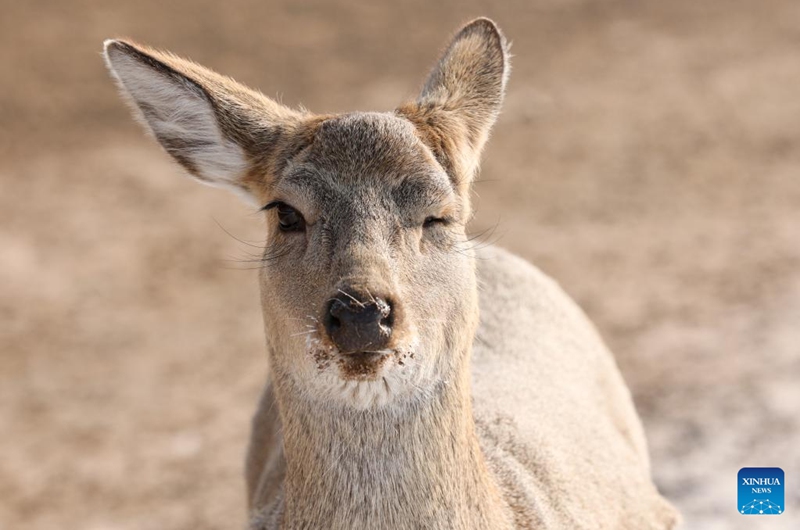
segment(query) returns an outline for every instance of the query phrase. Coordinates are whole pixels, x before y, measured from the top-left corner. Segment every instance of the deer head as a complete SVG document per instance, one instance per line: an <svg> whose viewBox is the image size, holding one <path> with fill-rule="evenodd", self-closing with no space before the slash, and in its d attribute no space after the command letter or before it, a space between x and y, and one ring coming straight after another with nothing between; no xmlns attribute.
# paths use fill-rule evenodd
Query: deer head
<svg viewBox="0 0 800 530"><path fill-rule="evenodd" d="M427 79L418 99L388 113L356 113L322 116L288 109L263 95L189 61L123 40L106 41L105 56L107 64L138 117L161 145L194 179L238 192L260 208L266 220L265 244L260 271L261 297L272 373L281 390L311 401L359 408L392 406L422 398L455 376L466 362L478 320L474 259L466 242L465 225L470 217L470 186L491 127L499 111L509 68L505 40L491 20L477 19L458 32Z"/></svg>

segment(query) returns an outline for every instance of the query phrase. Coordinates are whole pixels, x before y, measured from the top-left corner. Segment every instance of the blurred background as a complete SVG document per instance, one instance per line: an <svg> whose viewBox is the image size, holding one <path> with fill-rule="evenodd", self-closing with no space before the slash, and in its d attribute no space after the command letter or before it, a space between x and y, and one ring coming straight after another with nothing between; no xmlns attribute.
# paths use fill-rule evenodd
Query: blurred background
<svg viewBox="0 0 800 530"><path fill-rule="evenodd" d="M800 171L800 3L796 0L587 0L340 2L253 1L133 2L0 0L0 517L0 529L241 529L245 520L243 458L249 423L266 369L255 271L239 261L251 250L225 232L250 242L261 239L261 219L233 196L192 183L131 120L104 69L100 54L103 38L125 36L190 57L294 106L302 104L317 112L390 109L413 94L458 25L481 14L495 18L513 44L514 66L505 107L484 158L473 231L490 230L489 240L517 252L555 277L592 317L616 355L648 432L656 484L683 511L688 529L800 528ZM787 513L776 518L737 515L736 474L744 466L780 466L787 472Z"/></svg>

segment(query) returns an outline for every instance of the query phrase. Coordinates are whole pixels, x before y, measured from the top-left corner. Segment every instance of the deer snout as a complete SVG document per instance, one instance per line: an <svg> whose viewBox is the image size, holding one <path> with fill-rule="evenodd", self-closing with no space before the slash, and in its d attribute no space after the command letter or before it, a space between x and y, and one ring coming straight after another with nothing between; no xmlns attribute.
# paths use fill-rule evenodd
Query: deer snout
<svg viewBox="0 0 800 530"><path fill-rule="evenodd" d="M324 323L325 329L330 339L339 349L344 354L378 354L389 345L393 329L394 315L392 302L388 298L370 295L365 296L360 292L340 290L328 304L324 316Z"/></svg>

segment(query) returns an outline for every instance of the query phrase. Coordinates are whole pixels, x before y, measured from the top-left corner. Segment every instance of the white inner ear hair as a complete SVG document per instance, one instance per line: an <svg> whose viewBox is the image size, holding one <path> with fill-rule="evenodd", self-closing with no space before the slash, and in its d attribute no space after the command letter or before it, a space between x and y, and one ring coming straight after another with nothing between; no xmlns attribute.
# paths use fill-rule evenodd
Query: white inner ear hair
<svg viewBox="0 0 800 530"><path fill-rule="evenodd" d="M202 94L187 83L181 83L123 53L115 53L113 59L107 52L106 57L110 69L117 80L122 92L130 102L138 118L170 154L191 166L190 172L202 182L210 185L228 188L241 193L244 188L238 183L248 167L247 158L243 149L223 135L220 129L212 106Z"/></svg>

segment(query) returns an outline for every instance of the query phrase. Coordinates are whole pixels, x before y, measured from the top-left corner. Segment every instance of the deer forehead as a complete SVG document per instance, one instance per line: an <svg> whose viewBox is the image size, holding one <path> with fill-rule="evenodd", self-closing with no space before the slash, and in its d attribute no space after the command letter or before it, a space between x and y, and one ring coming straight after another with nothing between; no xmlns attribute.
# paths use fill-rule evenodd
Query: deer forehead
<svg viewBox="0 0 800 530"><path fill-rule="evenodd" d="M338 209L355 209L367 214L386 209L402 212L423 212L431 208L441 207L456 208L458 203L454 188L447 174L431 153L430 149L418 139L414 126L405 119L389 113L354 113L330 118L320 123L311 141L296 157L286 162L273 187L273 198L298 200L298 205L315 211Z"/></svg>

